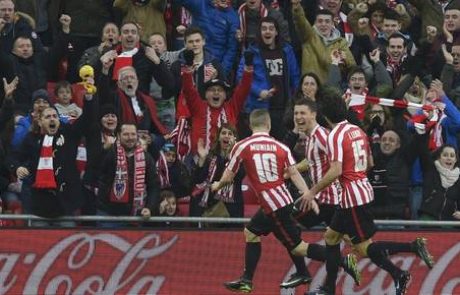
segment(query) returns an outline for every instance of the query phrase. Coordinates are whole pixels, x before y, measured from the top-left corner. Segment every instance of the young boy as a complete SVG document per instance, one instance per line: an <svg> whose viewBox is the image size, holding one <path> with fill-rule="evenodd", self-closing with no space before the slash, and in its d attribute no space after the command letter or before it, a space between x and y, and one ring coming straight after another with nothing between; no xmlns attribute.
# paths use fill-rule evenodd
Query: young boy
<svg viewBox="0 0 460 295"><path fill-rule="evenodd" d="M82 110L76 103L71 103L73 94L71 84L67 81L61 81L56 84L55 90L56 102L55 106L60 116L68 117L69 120L72 121L78 118L82 114Z"/></svg>

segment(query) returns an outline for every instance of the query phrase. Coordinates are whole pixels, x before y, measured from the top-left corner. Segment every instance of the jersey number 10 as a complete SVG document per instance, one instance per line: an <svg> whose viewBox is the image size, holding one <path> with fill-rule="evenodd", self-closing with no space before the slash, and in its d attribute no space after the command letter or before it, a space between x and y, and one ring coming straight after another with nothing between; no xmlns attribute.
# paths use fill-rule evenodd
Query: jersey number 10
<svg viewBox="0 0 460 295"><path fill-rule="evenodd" d="M260 183L273 182L279 179L278 173L278 169L277 164L276 155L272 153L263 153L261 154L254 154L253 157Z"/></svg>

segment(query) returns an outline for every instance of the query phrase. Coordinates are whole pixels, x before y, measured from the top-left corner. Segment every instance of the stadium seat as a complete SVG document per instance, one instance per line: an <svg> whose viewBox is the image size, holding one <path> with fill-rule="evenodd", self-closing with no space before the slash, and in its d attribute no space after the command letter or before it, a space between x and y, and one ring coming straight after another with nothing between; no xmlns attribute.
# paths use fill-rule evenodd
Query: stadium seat
<svg viewBox="0 0 460 295"><path fill-rule="evenodd" d="M190 198L189 196L186 197L177 199L177 209L178 213L177 216L189 216Z"/></svg>
<svg viewBox="0 0 460 295"><path fill-rule="evenodd" d="M86 91L85 90L83 86L79 84L72 84L72 100L71 102L75 103L81 108L83 108L83 97ZM56 84L56 83L52 82L48 82L47 85L47 89L50 99L53 104L56 103L56 96L54 92Z"/></svg>

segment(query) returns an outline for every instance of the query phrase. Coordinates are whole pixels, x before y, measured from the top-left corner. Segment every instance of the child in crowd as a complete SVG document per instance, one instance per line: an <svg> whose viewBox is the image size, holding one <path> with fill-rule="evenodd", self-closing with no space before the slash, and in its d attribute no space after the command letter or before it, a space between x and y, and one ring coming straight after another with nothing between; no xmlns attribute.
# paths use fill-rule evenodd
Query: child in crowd
<svg viewBox="0 0 460 295"><path fill-rule="evenodd" d="M72 121L78 118L82 114L82 109L76 104L71 102L73 97L73 93L71 85L68 81L61 81L56 84L55 91L56 101L55 106L60 116L68 117L69 120Z"/></svg>

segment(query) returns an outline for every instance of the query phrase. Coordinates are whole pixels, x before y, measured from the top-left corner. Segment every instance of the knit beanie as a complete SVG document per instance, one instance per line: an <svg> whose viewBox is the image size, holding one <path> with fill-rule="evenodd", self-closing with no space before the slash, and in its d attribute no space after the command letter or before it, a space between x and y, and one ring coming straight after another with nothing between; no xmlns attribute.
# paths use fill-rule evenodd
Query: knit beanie
<svg viewBox="0 0 460 295"><path fill-rule="evenodd" d="M118 118L118 114L113 104L105 104L101 106L99 112L99 119L100 119L106 115L109 114L115 114Z"/></svg>

